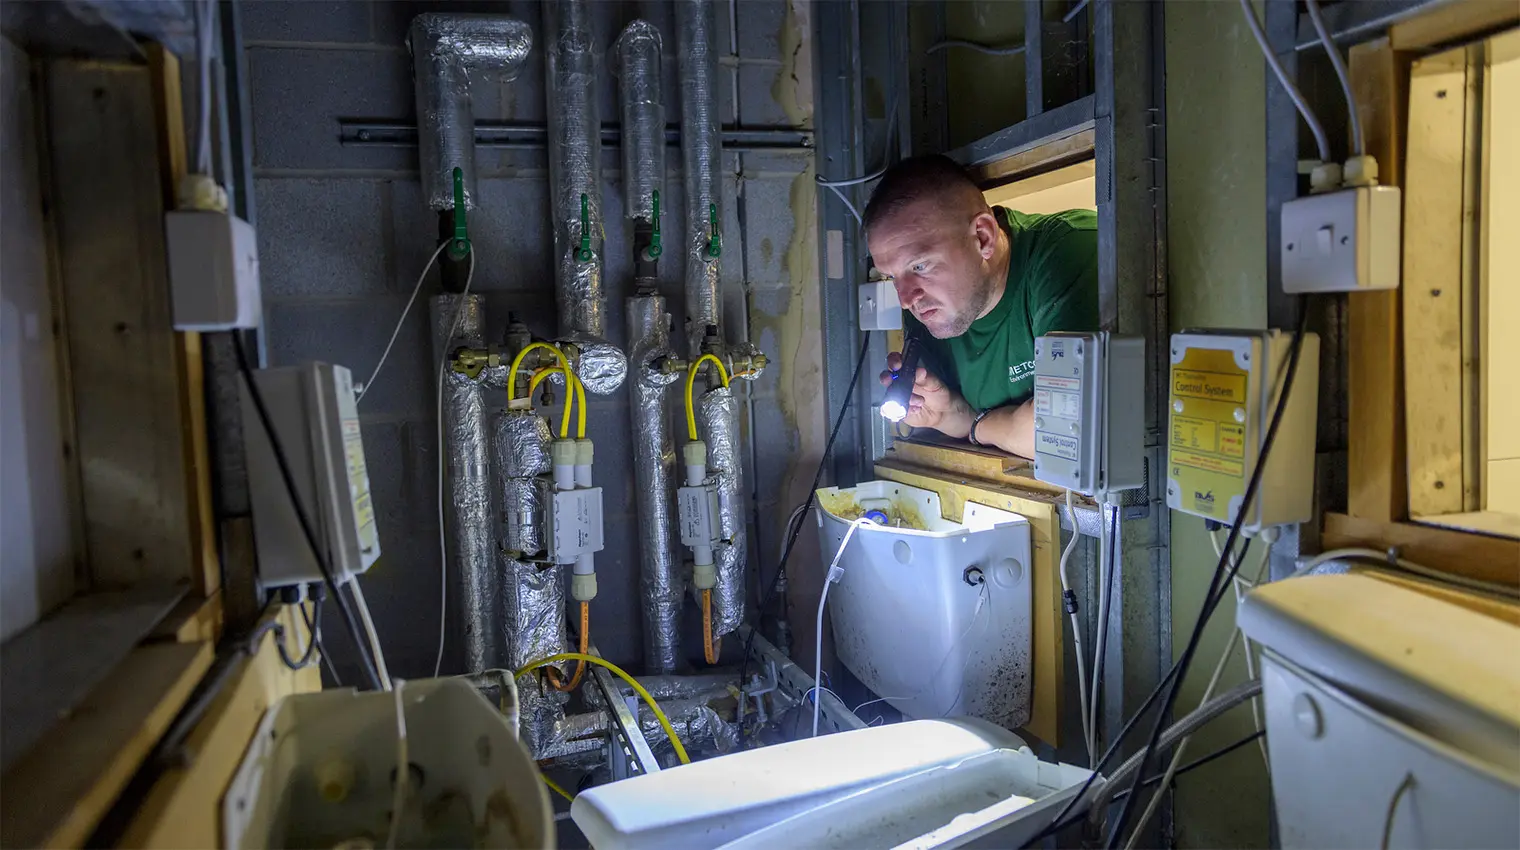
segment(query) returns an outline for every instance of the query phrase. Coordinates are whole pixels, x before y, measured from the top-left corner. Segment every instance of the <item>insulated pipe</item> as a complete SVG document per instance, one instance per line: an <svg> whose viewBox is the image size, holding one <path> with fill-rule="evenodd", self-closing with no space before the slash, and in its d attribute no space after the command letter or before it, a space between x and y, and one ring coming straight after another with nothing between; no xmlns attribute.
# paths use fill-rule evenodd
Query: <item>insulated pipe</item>
<svg viewBox="0 0 1520 850"><path fill-rule="evenodd" d="M517 78L532 48L532 30L526 23L501 15L426 13L413 18L407 40L413 56L421 180L426 201L435 212L453 209L452 173L455 167L462 169L466 209L475 208L474 127L470 87L473 75L487 75L505 82Z"/></svg>
<svg viewBox="0 0 1520 850"><path fill-rule="evenodd" d="M547 111L549 116L548 151L554 250L556 257L556 290L561 336L573 339L586 336L604 340L606 308L602 277L603 224L600 182L600 120L596 87L598 54L595 46L589 0L554 0L543 5L543 23L546 58Z"/></svg>
<svg viewBox="0 0 1520 850"><path fill-rule="evenodd" d="M640 541L640 594L644 620L645 666L652 673L674 672L680 659L679 646L682 584L672 534L675 522L672 482L675 458L670 421L665 408L666 387L680 376L650 367L653 360L669 354L669 321L663 297L651 295L627 299L626 321L634 375L629 382L632 410L635 499Z"/></svg>
<svg viewBox="0 0 1520 850"><path fill-rule="evenodd" d="M488 627L502 622L502 580L496 562L493 501L487 471L487 438L483 387L466 376L447 368L442 374L440 422L443 454L446 459L444 490L444 520L447 545L447 596L452 608L451 619L462 634L466 673L512 666L500 633ZM431 303L434 363L441 363L460 346L478 347L483 344L483 297L447 294L434 297Z"/></svg>
<svg viewBox="0 0 1520 850"><path fill-rule="evenodd" d="M641 18L626 26L616 43L617 70L621 112L622 146L622 169L625 203L624 218L653 222L656 192L662 196L665 170L665 111L661 96L662 41L658 29Z"/></svg>
<svg viewBox="0 0 1520 850"><path fill-rule="evenodd" d="M709 224L714 211L721 222L721 156L716 88L717 56L714 47L716 29L714 4L705 0L676 0L675 11L679 64L684 193L687 231L685 265L687 352L692 359L700 356L705 330L710 326L718 328L718 338L722 338L722 307L720 295L720 267L721 237Z"/></svg>
<svg viewBox="0 0 1520 850"><path fill-rule="evenodd" d="M720 542L714 551L717 575L716 584L712 590L712 623L715 637L735 631L742 621L745 607L745 580L747 541L743 487L743 471L738 448L738 401L731 388L718 386L705 393L697 403L696 415L700 432L705 435L708 452L708 472L716 481L719 504Z"/></svg>

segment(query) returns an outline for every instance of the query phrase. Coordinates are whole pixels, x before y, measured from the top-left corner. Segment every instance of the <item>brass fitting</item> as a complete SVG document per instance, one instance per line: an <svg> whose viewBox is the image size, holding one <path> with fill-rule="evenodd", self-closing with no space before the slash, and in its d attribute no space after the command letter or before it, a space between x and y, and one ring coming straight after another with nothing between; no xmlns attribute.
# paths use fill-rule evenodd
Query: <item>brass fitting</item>
<svg viewBox="0 0 1520 850"><path fill-rule="evenodd" d="M668 355L659 358L654 362L660 372L667 375L674 374L684 374L690 366L688 361L675 355Z"/></svg>
<svg viewBox="0 0 1520 850"><path fill-rule="evenodd" d="M730 374L732 378L748 377L756 374L763 370L768 363L766 356L760 352L752 355L732 358Z"/></svg>
<svg viewBox="0 0 1520 850"><path fill-rule="evenodd" d="M500 366L503 362L500 352L493 347L479 349L463 348L457 349L449 365L453 371L464 374L473 380L478 377L481 371L488 367Z"/></svg>

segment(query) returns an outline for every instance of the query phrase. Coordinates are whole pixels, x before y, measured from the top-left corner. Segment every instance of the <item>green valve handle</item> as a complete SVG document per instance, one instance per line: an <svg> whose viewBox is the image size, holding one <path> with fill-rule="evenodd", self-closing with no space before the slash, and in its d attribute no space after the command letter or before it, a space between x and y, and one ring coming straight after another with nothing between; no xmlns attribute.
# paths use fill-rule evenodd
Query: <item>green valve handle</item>
<svg viewBox="0 0 1520 850"><path fill-rule="evenodd" d="M716 204L709 204L709 219L710 235L706 252L709 258L715 259L721 257L722 247L721 236L718 223L718 216Z"/></svg>
<svg viewBox="0 0 1520 850"><path fill-rule="evenodd" d="M580 197L581 212L580 210L581 227L580 244L576 254L577 260L583 263L591 262L594 257L591 247L591 229L589 219L589 200L587 194L582 193Z"/></svg>
<svg viewBox="0 0 1520 850"><path fill-rule="evenodd" d="M652 232L650 242L645 251L646 258L651 261L659 258L663 252L660 225L660 198L659 191L655 189L652 193Z"/></svg>
<svg viewBox="0 0 1520 850"><path fill-rule="evenodd" d="M456 261L462 260L470 254L471 244L467 234L467 208L464 194L463 173L461 168L455 166L453 174L454 214L454 234L448 250L451 258Z"/></svg>

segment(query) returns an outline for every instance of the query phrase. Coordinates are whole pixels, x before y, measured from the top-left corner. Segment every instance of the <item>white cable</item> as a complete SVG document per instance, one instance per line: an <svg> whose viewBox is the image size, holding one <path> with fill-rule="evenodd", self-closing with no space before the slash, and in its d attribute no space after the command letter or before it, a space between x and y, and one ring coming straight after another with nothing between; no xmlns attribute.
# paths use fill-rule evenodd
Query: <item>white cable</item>
<svg viewBox="0 0 1520 850"><path fill-rule="evenodd" d="M440 601L438 647L435 661L434 678L440 675L446 637L448 565L447 560L447 529L445 519L445 469L447 460L444 454L443 423L443 387L448 361L447 350L440 360L436 392L436 420L437 430L436 451L438 463L437 476L437 506L439 533L440 571ZM465 287L460 295L459 302L446 339L452 340L462 320L475 269L475 252L472 247L468 254L469 262Z"/></svg>
<svg viewBox="0 0 1520 850"><path fill-rule="evenodd" d="M1090 711L1086 665L1082 644L1080 625L1076 613L1072 612L1069 617L1071 623L1078 670L1080 707L1083 734L1090 765L1095 763L1094 754L1095 746L1090 718ZM1058 571L1064 597L1071 592L1071 584L1068 572L1070 557L1080 537L1071 491L1066 490L1065 501L1072 528L1071 538L1062 554Z"/></svg>
<svg viewBox="0 0 1520 850"><path fill-rule="evenodd" d="M1349 126L1351 138L1350 153L1353 157L1363 156L1365 152L1362 125L1347 67L1326 26L1318 2L1314 0L1305 0L1310 18L1325 48L1342 88L1347 104L1349 116Z"/></svg>
<svg viewBox="0 0 1520 850"><path fill-rule="evenodd" d="M1179 742L1158 787L1138 821L1136 826L1125 846L1127 850L1133 850L1146 826L1159 809L1160 804L1182 761L1191 736L1187 736ZM1215 667L1199 702L1200 707L1212 698L1234 649L1244 636L1237 626L1232 631L1228 642ZM1258 564L1253 585L1260 582L1264 576L1269 559L1271 544L1268 531L1262 535L1262 546L1258 556ZM1245 641L1245 651L1248 668L1248 681L1255 679L1249 641ZM1255 730L1261 731L1256 699L1251 700ZM1211 532L1211 539L1222 554L1222 548L1218 543L1215 533ZM1237 609L1241 595L1238 583L1236 587ZM1265 746L1263 742L1263 754L1265 759Z"/></svg>
<svg viewBox="0 0 1520 850"><path fill-rule="evenodd" d="M361 401L374 384L385 364L390 353L429 272L442 252L451 243L447 239L437 247L421 271L408 300L375 367L355 398L356 404ZM473 267L473 250L471 263Z"/></svg>
<svg viewBox="0 0 1520 850"><path fill-rule="evenodd" d="M1100 679L1106 645L1109 598L1109 563L1112 556L1109 550L1108 518L1104 503L1099 503L1099 513L1101 519L1099 541L1098 586L1097 635L1090 691L1090 725L1094 754L1098 750L1100 725L1098 721L1100 697L1102 686ZM1114 522L1119 521L1116 512Z"/></svg>
<svg viewBox="0 0 1520 850"><path fill-rule="evenodd" d="M832 185L824 184L826 188L833 192L845 206L852 216L857 222L857 226L863 228L863 219L861 214L838 186Z"/></svg>
<svg viewBox="0 0 1520 850"><path fill-rule="evenodd" d="M398 734L397 747L398 758L394 783L393 800L386 845L387 850L392 850L396 845L400 822L410 781L408 741L403 699L404 680L396 680L393 689Z"/></svg>
<svg viewBox="0 0 1520 850"><path fill-rule="evenodd" d="M1290 79L1271 47L1251 4L1251 0L1240 0L1241 7L1251 30L1268 64L1272 69L1309 127L1315 138L1321 162L1332 163L1327 135L1323 127L1300 92Z"/></svg>
<svg viewBox="0 0 1520 850"><path fill-rule="evenodd" d="M357 576L353 576L348 584L357 608L377 669L382 688L387 691L392 690L392 681L389 674L378 635L375 628Z"/></svg>
<svg viewBox="0 0 1520 850"><path fill-rule="evenodd" d="M197 145L197 172L208 176L212 175L211 140L211 86L212 82L211 67L212 37L216 11L215 0L207 0L198 6L197 51L198 71L199 122Z"/></svg>
<svg viewBox="0 0 1520 850"><path fill-rule="evenodd" d="M1514 599L1520 598L1520 588L1468 578L1423 566L1400 558L1390 559L1389 554L1368 548L1352 547L1332 550L1317 555L1295 571L1293 576L1297 577L1309 572L1326 562L1339 559L1353 559L1368 566L1372 566L1395 572L1404 572L1440 583L1457 586L1469 590Z"/></svg>
<svg viewBox="0 0 1520 850"><path fill-rule="evenodd" d="M843 571L838 565L849 542L858 528L865 524L876 525L875 521L863 516L851 521L829 567L821 592L817 615L815 638L815 662L814 681L816 686L822 676L821 663L821 653L823 630L823 619L829 587L842 576ZM817 699L813 699L812 738L817 736L822 703Z"/></svg>

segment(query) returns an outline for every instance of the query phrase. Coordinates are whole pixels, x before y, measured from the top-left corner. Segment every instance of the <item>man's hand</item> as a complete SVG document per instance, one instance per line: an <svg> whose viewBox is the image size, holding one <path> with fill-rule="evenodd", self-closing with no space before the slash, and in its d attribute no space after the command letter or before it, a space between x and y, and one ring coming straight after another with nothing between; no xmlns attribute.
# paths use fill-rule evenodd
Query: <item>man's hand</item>
<svg viewBox="0 0 1520 850"><path fill-rule="evenodd" d="M943 381L923 367L919 367L904 423L912 427L932 428L950 437L964 439L968 436L974 413L966 402L956 393L948 388ZM891 352L887 358L888 371L880 373L880 380L883 386L889 386L892 382L892 374L901 367L902 359L899 352Z"/></svg>

